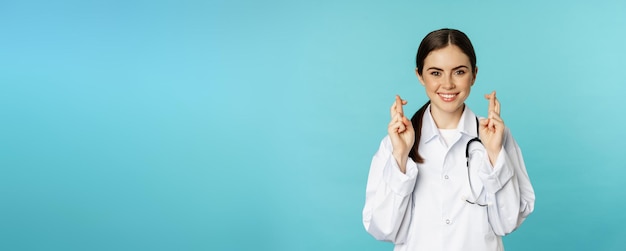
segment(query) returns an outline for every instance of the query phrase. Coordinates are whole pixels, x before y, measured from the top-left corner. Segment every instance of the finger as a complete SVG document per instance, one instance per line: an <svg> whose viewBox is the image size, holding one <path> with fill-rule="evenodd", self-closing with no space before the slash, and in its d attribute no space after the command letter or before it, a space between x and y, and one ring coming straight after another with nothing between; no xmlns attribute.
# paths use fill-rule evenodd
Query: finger
<svg viewBox="0 0 626 251"><path fill-rule="evenodd" d="M492 91L491 96L490 94L489 105L489 111L490 113L494 111L495 109L495 98L496 100L495 94L496 96L495 91Z"/></svg>
<svg viewBox="0 0 626 251"><path fill-rule="evenodd" d="M397 136L399 135L398 131L399 129L398 124L394 123L390 123L388 127L388 134L393 137L394 136L398 137Z"/></svg>
<svg viewBox="0 0 626 251"><path fill-rule="evenodd" d="M488 127L490 129L494 128L494 124L495 116L493 110L489 115L489 119L487 128Z"/></svg>
<svg viewBox="0 0 626 251"><path fill-rule="evenodd" d="M390 120L390 124L393 123L402 123L403 119L402 118L404 117L400 115L400 114L396 112L392 117L391 122Z"/></svg>
<svg viewBox="0 0 626 251"><path fill-rule="evenodd" d="M412 123L405 115L403 118L403 122L405 125L407 129L411 129L413 128Z"/></svg>
<svg viewBox="0 0 626 251"><path fill-rule="evenodd" d="M480 118L479 123L481 127L486 127L488 125L489 121L489 119L483 118L485 119L481 119Z"/></svg>
<svg viewBox="0 0 626 251"><path fill-rule="evenodd" d="M489 94L485 94L484 96L486 100L487 99L489 103L488 106L488 116L494 109L493 98L495 94L495 91Z"/></svg>
<svg viewBox="0 0 626 251"><path fill-rule="evenodd" d="M479 125L480 131L484 132L488 132L492 131L491 126L490 128L491 119L483 119L479 121Z"/></svg>
<svg viewBox="0 0 626 251"><path fill-rule="evenodd" d="M395 100L390 108L390 117L393 118L395 113L396 113L396 109L397 101L396 102Z"/></svg>
<svg viewBox="0 0 626 251"><path fill-rule="evenodd" d="M503 121L502 119L499 115L494 112L492 116L493 116L492 120L494 120L494 122L502 123L503 125Z"/></svg>
<svg viewBox="0 0 626 251"><path fill-rule="evenodd" d="M488 94L484 94L485 99L490 100L494 97L495 97L495 91L492 91L492 92Z"/></svg>
<svg viewBox="0 0 626 251"><path fill-rule="evenodd" d="M492 111L489 116L491 120L492 119L501 120L501 116L499 114L494 111Z"/></svg>
<svg viewBox="0 0 626 251"><path fill-rule="evenodd" d="M388 125L389 132L392 133L397 133L398 131L399 125L400 125L399 123L395 121L391 121Z"/></svg>
<svg viewBox="0 0 626 251"><path fill-rule="evenodd" d="M494 109L496 114L497 114L499 117L501 113L500 112L501 106L499 101L496 97L495 100L495 105Z"/></svg>
<svg viewBox="0 0 626 251"><path fill-rule="evenodd" d="M399 113L395 112L392 117L391 123L392 122L398 122L402 120L402 116Z"/></svg>
<svg viewBox="0 0 626 251"><path fill-rule="evenodd" d="M495 111L489 116L492 117L488 120L490 120L489 125L488 127L494 130L503 130L504 126L504 122L500 116L499 114L495 113Z"/></svg>
<svg viewBox="0 0 626 251"><path fill-rule="evenodd" d="M399 125L397 131L398 133L402 133L406 131L406 127L403 123L402 125L402 122L399 122Z"/></svg>
<svg viewBox="0 0 626 251"><path fill-rule="evenodd" d="M403 121L396 121L398 122L393 122L389 124L390 132L397 133L401 133L405 131L406 130L406 126L401 122Z"/></svg>
<svg viewBox="0 0 626 251"><path fill-rule="evenodd" d="M400 113L401 115L405 114L403 112L403 106L402 108L403 102L399 95L396 95L396 111Z"/></svg>
<svg viewBox="0 0 626 251"><path fill-rule="evenodd" d="M481 130L489 130L490 119L486 118L479 120L479 126Z"/></svg>
<svg viewBox="0 0 626 251"><path fill-rule="evenodd" d="M493 119L492 123L494 124L494 129L497 129L504 128L504 122L501 120L497 119Z"/></svg>
<svg viewBox="0 0 626 251"><path fill-rule="evenodd" d="M504 131L505 126L504 122L500 119L494 119L492 120L493 126L493 128L489 129L493 132L500 133Z"/></svg>

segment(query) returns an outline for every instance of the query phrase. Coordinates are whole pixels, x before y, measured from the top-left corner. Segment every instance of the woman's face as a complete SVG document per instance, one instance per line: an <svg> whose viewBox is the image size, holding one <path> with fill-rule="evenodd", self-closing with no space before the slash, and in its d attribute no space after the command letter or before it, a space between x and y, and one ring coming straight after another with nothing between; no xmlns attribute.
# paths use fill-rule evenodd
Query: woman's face
<svg viewBox="0 0 626 251"><path fill-rule="evenodd" d="M426 93L431 101L431 112L440 114L448 113L461 115L463 111L464 102L469 95L471 87L475 80L477 69L473 72L469 58L457 45L449 45L446 47L432 51L428 54L424 61L424 66L421 77L416 71L419 80L425 88Z"/></svg>

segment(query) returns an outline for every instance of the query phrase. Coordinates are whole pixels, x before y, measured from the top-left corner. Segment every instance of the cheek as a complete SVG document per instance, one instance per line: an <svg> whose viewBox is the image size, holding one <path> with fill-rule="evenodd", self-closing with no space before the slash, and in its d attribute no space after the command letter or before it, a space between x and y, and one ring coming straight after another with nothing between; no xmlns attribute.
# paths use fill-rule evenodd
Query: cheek
<svg viewBox="0 0 626 251"><path fill-rule="evenodd" d="M434 81L427 81L427 79L424 83L424 86L427 91L436 91L439 87L439 85Z"/></svg>
<svg viewBox="0 0 626 251"><path fill-rule="evenodd" d="M431 87L430 88L436 87L438 84L437 80L431 76L427 76L423 77L423 83L427 88Z"/></svg>
<svg viewBox="0 0 626 251"><path fill-rule="evenodd" d="M457 82L459 84L463 86L472 86L474 79L472 76L473 75L466 75L461 77L460 77Z"/></svg>

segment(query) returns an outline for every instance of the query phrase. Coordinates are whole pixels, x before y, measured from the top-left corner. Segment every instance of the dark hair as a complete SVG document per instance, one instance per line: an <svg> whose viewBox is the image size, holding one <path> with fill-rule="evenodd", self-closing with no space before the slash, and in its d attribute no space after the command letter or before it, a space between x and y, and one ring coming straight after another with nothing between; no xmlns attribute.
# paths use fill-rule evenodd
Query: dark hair
<svg viewBox="0 0 626 251"><path fill-rule="evenodd" d="M416 57L416 71L421 77L423 70L425 58L433 51L444 48L449 45L454 45L460 48L463 53L467 55L470 61L472 74L476 74L476 55L472 44L467 35L458 30L446 28L430 32L421 42L418 49ZM408 156L418 163L424 163L424 158L420 156L418 151L421 135L422 122L424 114L431 101L428 101L415 113L411 119L411 121L415 129L415 142Z"/></svg>

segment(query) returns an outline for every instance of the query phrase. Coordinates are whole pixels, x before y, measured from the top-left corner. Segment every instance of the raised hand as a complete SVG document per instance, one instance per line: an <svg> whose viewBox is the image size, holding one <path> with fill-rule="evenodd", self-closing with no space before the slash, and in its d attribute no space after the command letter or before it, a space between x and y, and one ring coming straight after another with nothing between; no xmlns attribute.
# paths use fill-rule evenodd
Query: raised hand
<svg viewBox="0 0 626 251"><path fill-rule="evenodd" d="M504 133L504 123L500 116L500 103L497 99L495 90L490 94L485 94L485 98L489 101L488 112L488 118L480 120L480 138L487 151L492 166L495 162L502 146L503 139Z"/></svg>
<svg viewBox="0 0 626 251"><path fill-rule="evenodd" d="M415 139L415 133L411 122L404 114L402 105L408 104L406 100L402 100L399 95L396 95L396 99L390 110L391 120L388 126L388 133L393 146L393 155L401 170L404 173L406 169L406 162L408 159L408 155L413 146Z"/></svg>

